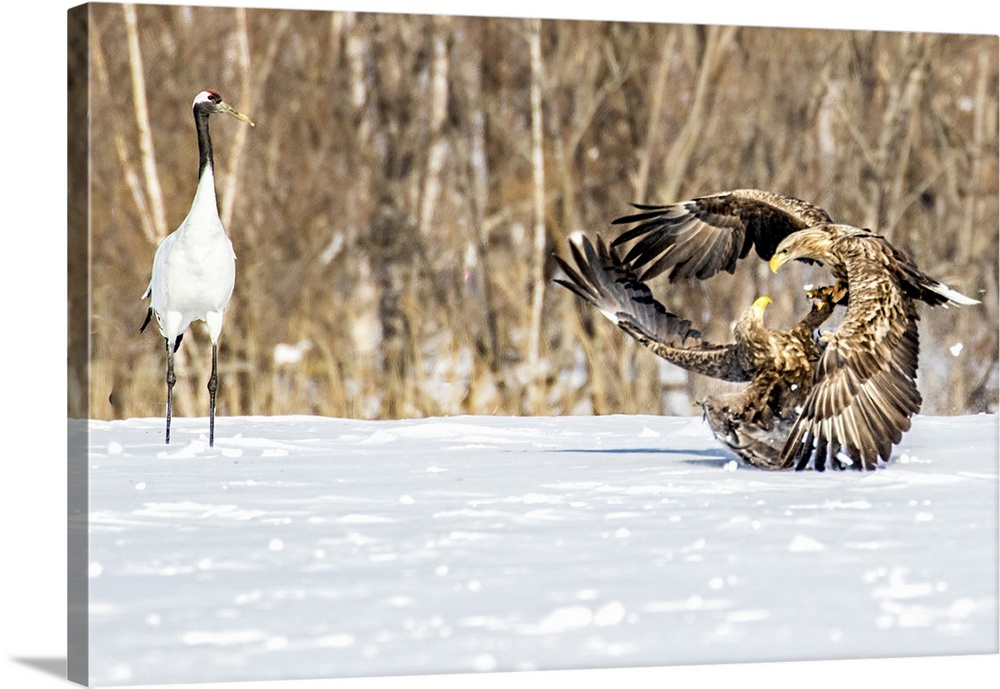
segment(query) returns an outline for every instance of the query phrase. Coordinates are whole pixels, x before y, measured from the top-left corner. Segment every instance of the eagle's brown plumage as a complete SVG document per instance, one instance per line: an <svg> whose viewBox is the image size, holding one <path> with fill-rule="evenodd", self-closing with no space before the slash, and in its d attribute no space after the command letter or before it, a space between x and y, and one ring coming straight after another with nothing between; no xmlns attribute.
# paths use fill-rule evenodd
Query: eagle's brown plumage
<svg viewBox="0 0 1000 689"><path fill-rule="evenodd" d="M812 462L815 467L846 465L869 470L890 459L892 447L910 427L910 417L919 411L922 399L916 385L919 346L917 300L933 305L978 303L924 274L910 258L870 231L845 225L823 224L790 234L776 248L769 265L775 271L788 260L807 258L820 262L845 279L848 298L847 311L839 328L827 338L827 345L817 364L814 384L782 450L782 465L800 469Z"/></svg>
<svg viewBox="0 0 1000 689"><path fill-rule="evenodd" d="M777 432L782 442L787 437L789 425L812 385L816 363L820 359L821 348L814 331L830 316L833 306L829 301L816 301L808 315L792 329L784 331L770 330L763 325L762 315L771 298L761 297L741 316L734 328L735 343L717 344L706 341L691 323L666 310L632 268L622 260L614 247L609 248L599 236L595 245L585 236L569 243L574 265L558 256L554 257L569 280L554 280L597 308L610 320L657 355L692 372L730 382L749 382L748 386L737 393L709 400L703 404L707 418L716 436L750 463L767 468L780 468L782 443L775 440Z"/></svg>
<svg viewBox="0 0 1000 689"><path fill-rule="evenodd" d="M802 229L833 222L826 211L805 201L761 190L744 189L723 192L663 206L635 205L643 212L615 219L613 224L639 223L613 240L614 247L638 238L622 259L634 268L641 280L651 279L670 269L669 277L671 281L690 278L706 279L723 270L733 274L738 260L748 256L752 247L762 260L769 260L778 244L787 236Z"/></svg>

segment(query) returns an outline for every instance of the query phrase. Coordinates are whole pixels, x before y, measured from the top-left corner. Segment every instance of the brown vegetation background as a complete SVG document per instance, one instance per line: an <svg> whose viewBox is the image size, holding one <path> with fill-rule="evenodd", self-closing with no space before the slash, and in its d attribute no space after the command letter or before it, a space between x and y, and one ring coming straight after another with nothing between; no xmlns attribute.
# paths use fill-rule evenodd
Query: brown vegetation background
<svg viewBox="0 0 1000 689"><path fill-rule="evenodd" d="M386 418L457 414L700 413L694 403L720 386L660 362L551 280L571 232L615 236L609 220L628 212L631 201L661 203L732 188L759 187L797 196L824 206L838 221L878 229L936 277L983 302L980 307L922 310L921 386L926 414L996 411L998 392L998 48L997 37L573 21L100 4L89 7L90 380L70 377L70 411L103 418L162 416L165 397L163 342L155 327L138 334L148 304L142 300L157 242L181 222L194 195L198 151L190 108L194 95L209 86L258 123L253 130L228 117L211 119L221 213L237 254L237 283L220 342L220 414L294 414ZM736 273L693 285L651 284L663 302L718 340L729 340L733 320L762 292L773 296L768 325L788 326L807 308L801 285L825 280L823 270L795 265L772 277L762 261L749 260ZM199 323L185 338L178 363L177 414L207 414L208 340ZM89 343L70 340L71 351L85 351Z"/></svg>

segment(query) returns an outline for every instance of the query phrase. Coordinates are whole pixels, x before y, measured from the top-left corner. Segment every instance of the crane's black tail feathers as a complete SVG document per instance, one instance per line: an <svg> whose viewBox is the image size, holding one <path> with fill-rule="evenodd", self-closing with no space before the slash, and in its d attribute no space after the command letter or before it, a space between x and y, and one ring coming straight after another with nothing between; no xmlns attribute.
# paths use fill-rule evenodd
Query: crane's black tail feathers
<svg viewBox="0 0 1000 689"><path fill-rule="evenodd" d="M153 309L149 308L145 319L139 331L140 333L144 332L145 328L149 325L152 315L152 310ZM180 345L183 337L183 333L176 337L173 347L173 351L176 352Z"/></svg>

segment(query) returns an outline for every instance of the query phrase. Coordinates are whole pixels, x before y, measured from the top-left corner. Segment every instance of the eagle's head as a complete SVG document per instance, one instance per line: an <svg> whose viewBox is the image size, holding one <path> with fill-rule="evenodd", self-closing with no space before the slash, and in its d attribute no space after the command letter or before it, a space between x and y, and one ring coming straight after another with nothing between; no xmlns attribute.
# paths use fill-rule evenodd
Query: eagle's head
<svg viewBox="0 0 1000 689"><path fill-rule="evenodd" d="M779 243L769 262L770 269L775 273L786 262L797 259L803 259L826 263L832 262L831 245L834 237L828 226L821 225L793 232Z"/></svg>

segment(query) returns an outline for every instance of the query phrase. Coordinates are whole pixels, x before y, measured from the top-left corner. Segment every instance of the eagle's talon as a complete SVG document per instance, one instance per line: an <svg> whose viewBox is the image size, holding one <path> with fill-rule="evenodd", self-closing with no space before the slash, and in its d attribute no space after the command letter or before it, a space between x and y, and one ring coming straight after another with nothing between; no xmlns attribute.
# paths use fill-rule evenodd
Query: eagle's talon
<svg viewBox="0 0 1000 689"><path fill-rule="evenodd" d="M818 302L814 307L820 309L826 306L832 307L843 302L846 298L847 294L847 289L842 283L838 282L837 284L807 289L806 296L811 300Z"/></svg>

